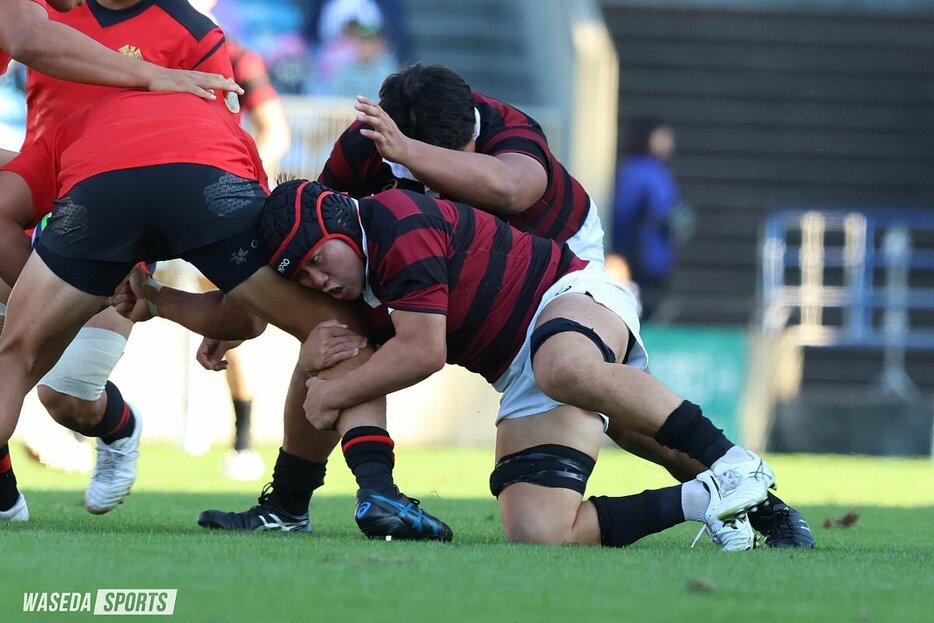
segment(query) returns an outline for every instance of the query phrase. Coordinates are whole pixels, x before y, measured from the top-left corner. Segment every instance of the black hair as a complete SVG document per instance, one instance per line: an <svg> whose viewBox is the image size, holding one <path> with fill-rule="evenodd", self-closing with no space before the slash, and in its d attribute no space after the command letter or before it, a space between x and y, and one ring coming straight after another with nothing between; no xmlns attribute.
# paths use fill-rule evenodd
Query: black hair
<svg viewBox="0 0 934 623"><path fill-rule="evenodd" d="M639 117L633 119L629 125L626 142L626 153L636 155L643 155L649 153L649 144L652 133L659 128L665 126L661 120L655 117Z"/></svg>
<svg viewBox="0 0 934 623"><path fill-rule="evenodd" d="M449 149L462 150L472 139L475 122L474 108L475 104L470 87L460 75L442 65L424 65L417 63L385 78L380 90L380 105L406 136L430 144Z"/></svg>

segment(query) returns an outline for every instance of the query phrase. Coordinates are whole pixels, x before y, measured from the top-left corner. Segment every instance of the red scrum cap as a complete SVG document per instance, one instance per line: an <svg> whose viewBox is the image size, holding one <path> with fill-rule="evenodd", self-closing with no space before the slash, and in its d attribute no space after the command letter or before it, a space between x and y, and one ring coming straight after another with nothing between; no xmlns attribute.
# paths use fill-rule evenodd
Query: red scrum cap
<svg viewBox="0 0 934 623"><path fill-rule="evenodd" d="M292 180L279 185L266 200L260 221L259 234L265 251L270 257L268 264L280 274L288 278L293 278L299 268L326 240L339 239L347 243L360 258L364 259L362 248L362 232L355 203L348 195L333 191L315 181L301 180Z"/></svg>

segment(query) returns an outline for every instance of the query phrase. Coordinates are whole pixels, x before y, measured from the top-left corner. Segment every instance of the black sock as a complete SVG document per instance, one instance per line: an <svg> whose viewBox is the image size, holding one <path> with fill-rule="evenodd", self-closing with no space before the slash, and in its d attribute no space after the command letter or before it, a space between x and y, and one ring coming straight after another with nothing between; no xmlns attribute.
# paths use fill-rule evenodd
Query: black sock
<svg viewBox="0 0 934 623"><path fill-rule="evenodd" d="M9 453L9 446L5 444L0 447L0 511L6 511L13 507L19 496L16 478L12 468Z"/></svg>
<svg viewBox="0 0 934 623"><path fill-rule="evenodd" d="M648 535L656 533L685 521L681 498L681 484L671 487L655 490L646 490L639 494L622 497L593 497L589 499L596 507L601 535L601 544L605 547L625 547Z"/></svg>
<svg viewBox="0 0 934 623"><path fill-rule="evenodd" d="M378 427L361 426L352 429L345 434L341 442L342 450L347 463L353 473L360 488L381 491L385 491L394 488L394 483L392 473L394 462L394 443L386 430Z"/></svg>
<svg viewBox="0 0 934 623"><path fill-rule="evenodd" d="M125 402L119 389L112 382L107 381L105 388L107 402L103 416L99 423L88 431L88 436L101 438L106 444L110 444L119 439L128 437L133 433L135 426L135 417Z"/></svg>
<svg viewBox="0 0 934 623"><path fill-rule="evenodd" d="M323 485L326 471L326 461L321 463L310 461L289 453L280 448L273 474L271 497L277 505L290 514L297 516L307 514L313 491Z"/></svg>
<svg viewBox="0 0 934 623"><path fill-rule="evenodd" d="M655 440L662 445L685 453L697 460L708 468L734 446L712 422L704 416L699 406L685 400L668 417L655 436Z"/></svg>
<svg viewBox="0 0 934 623"><path fill-rule="evenodd" d="M252 400L239 400L233 399L232 401L235 414L235 432L234 451L250 450L251 446L251 420Z"/></svg>

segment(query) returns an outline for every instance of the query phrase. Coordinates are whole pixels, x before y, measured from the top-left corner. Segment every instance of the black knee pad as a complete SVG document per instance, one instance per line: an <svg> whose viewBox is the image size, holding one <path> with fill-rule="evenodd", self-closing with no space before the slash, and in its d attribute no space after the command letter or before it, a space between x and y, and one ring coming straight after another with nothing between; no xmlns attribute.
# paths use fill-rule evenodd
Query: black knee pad
<svg viewBox="0 0 934 623"><path fill-rule="evenodd" d="M570 447L553 444L546 444L528 448L516 453L505 456L497 464L490 477L490 491L496 497L507 487L517 482L525 482L551 488L565 488L573 490L583 495L586 485L595 465L595 460L583 453Z"/></svg>
<svg viewBox="0 0 934 623"><path fill-rule="evenodd" d="M534 361L535 354L544 342L551 337L562 332L576 332L582 334L593 342L600 351L605 361L609 363L616 363L616 357L613 351L592 328L587 327L575 321L565 318L554 318L544 323L533 331L530 341L530 359Z"/></svg>

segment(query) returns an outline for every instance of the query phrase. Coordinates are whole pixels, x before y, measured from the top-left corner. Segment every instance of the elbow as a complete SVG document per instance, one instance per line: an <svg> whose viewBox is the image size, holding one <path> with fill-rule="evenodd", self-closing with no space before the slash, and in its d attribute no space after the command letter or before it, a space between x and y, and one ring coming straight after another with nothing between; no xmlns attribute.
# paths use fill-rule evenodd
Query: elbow
<svg viewBox="0 0 934 623"><path fill-rule="evenodd" d="M46 53L46 46L43 45L43 37L39 36L33 29L26 28L19 31L12 37L8 38L4 43L4 50L15 60L25 65L30 66L39 58Z"/></svg>
<svg viewBox="0 0 934 623"><path fill-rule="evenodd" d="M259 318L254 316L249 323L244 332L245 338L247 340L254 339L263 333L268 324L265 321Z"/></svg>
<svg viewBox="0 0 934 623"><path fill-rule="evenodd" d="M420 358L422 365L422 372L424 379L439 371L446 365L446 345L442 344L441 347L431 349L431 352L425 352L423 357Z"/></svg>

